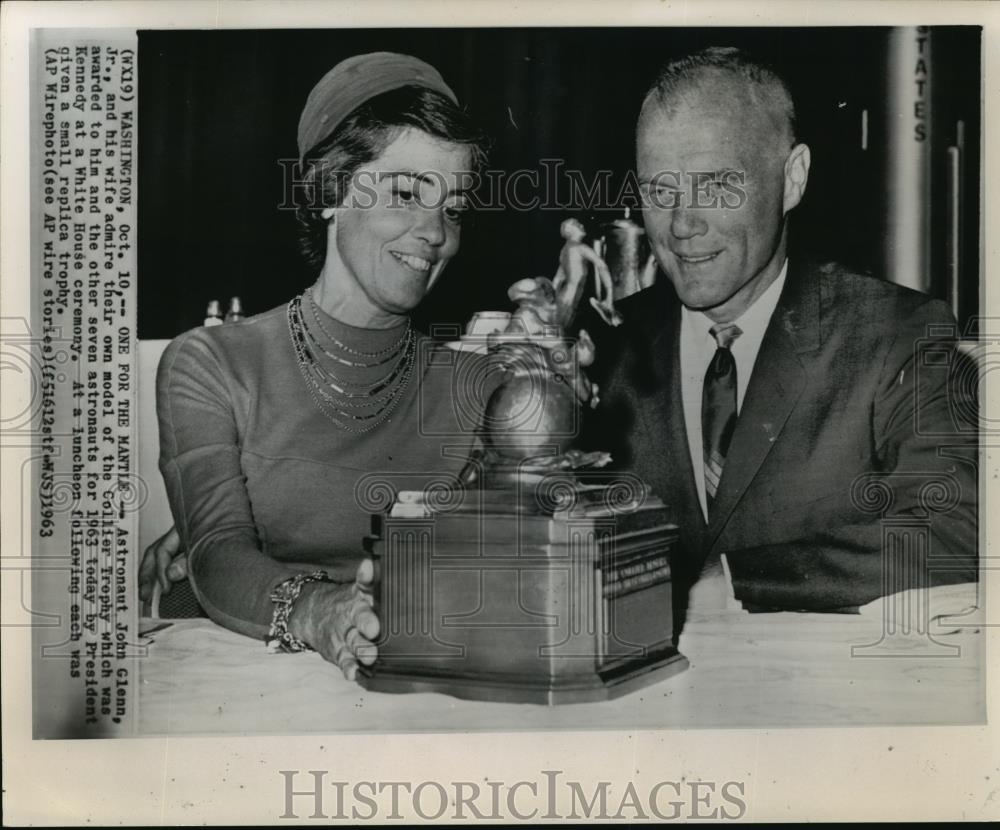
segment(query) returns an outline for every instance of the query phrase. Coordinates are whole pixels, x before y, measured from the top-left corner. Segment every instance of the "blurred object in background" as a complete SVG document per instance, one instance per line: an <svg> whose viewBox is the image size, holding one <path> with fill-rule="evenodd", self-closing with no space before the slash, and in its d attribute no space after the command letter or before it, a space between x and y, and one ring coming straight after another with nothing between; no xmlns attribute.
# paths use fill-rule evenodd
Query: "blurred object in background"
<svg viewBox="0 0 1000 830"><path fill-rule="evenodd" d="M218 300L211 300L208 304L203 325L207 327L210 326L221 325L225 322L222 317L220 304Z"/></svg>
<svg viewBox="0 0 1000 830"><path fill-rule="evenodd" d="M655 280L656 270L649 267L650 250L645 231L631 216L631 210L627 205L624 209L624 215L609 222L602 227L602 236L592 242L594 249L606 262L610 271L613 285L613 299L617 301L650 287Z"/></svg>
<svg viewBox="0 0 1000 830"><path fill-rule="evenodd" d="M233 296L230 300L229 307L225 317L225 323L234 323L242 321L245 317L241 301L238 296Z"/></svg>

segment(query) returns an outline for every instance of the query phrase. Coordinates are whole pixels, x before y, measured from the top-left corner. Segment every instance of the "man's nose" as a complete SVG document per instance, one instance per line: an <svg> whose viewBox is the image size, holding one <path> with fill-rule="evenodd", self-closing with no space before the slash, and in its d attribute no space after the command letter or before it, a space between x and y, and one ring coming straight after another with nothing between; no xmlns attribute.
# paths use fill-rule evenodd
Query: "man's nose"
<svg viewBox="0 0 1000 830"><path fill-rule="evenodd" d="M429 245L436 246L443 244L446 238L443 209L439 207L427 207L418 211L419 217L414 229L414 234Z"/></svg>
<svg viewBox="0 0 1000 830"><path fill-rule="evenodd" d="M704 234L708 226L704 219L697 210L687 207L678 207L673 210L671 218L671 234L678 239L687 239Z"/></svg>

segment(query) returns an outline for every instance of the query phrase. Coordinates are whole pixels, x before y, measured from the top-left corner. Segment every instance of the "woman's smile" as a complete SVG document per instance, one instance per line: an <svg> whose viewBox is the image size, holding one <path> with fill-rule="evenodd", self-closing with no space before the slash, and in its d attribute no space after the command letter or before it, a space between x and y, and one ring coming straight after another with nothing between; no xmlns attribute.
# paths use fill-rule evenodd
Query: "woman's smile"
<svg viewBox="0 0 1000 830"><path fill-rule="evenodd" d="M407 268L422 275L426 275L434 263L430 260L419 256L400 253L401 252L391 251L393 257Z"/></svg>

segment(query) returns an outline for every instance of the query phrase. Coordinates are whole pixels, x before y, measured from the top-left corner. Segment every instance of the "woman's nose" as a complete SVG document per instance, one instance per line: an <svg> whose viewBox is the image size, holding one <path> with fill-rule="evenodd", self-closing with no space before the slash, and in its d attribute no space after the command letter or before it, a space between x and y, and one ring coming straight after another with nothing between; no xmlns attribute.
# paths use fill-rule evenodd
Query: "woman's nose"
<svg viewBox="0 0 1000 830"><path fill-rule="evenodd" d="M691 238L705 233L708 226L704 219L697 210L687 207L680 207L673 210L671 218L671 232L674 237L681 239Z"/></svg>
<svg viewBox="0 0 1000 830"><path fill-rule="evenodd" d="M414 229L414 234L429 245L438 246L444 243L446 236L443 209L434 207L419 210L419 217Z"/></svg>

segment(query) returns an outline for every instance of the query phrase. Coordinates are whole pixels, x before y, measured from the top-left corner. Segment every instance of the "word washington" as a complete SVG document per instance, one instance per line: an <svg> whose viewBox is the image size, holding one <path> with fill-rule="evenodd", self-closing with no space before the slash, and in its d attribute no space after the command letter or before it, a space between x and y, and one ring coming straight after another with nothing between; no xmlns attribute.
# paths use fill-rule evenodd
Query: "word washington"
<svg viewBox="0 0 1000 830"><path fill-rule="evenodd" d="M631 782L622 785L604 781L586 785L573 780L560 780L562 770L541 770L542 780L470 782L345 781L327 780L328 770L281 770L284 807L279 819L347 820L402 819L415 815L423 820L452 819L514 820L527 821L536 819L671 820L703 819L738 820L747 813L744 781L659 781L646 789Z"/></svg>

